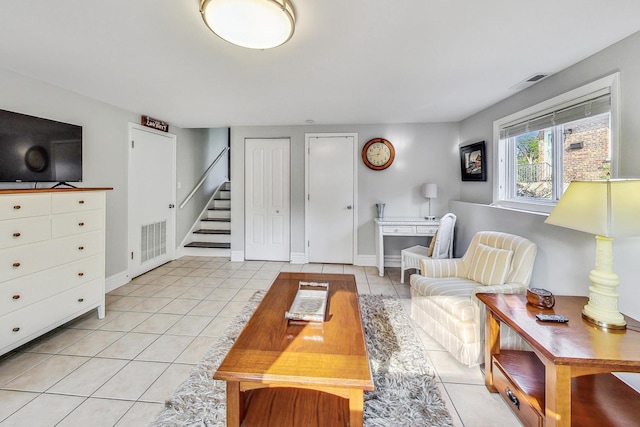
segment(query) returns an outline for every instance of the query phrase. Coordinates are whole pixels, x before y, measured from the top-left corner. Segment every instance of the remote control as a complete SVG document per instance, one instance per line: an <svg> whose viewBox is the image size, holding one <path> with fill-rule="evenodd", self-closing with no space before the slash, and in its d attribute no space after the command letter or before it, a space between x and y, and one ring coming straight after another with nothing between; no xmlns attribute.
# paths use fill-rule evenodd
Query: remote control
<svg viewBox="0 0 640 427"><path fill-rule="evenodd" d="M540 321L545 322L566 323L570 320L566 317L561 315L551 314L536 314L536 318Z"/></svg>

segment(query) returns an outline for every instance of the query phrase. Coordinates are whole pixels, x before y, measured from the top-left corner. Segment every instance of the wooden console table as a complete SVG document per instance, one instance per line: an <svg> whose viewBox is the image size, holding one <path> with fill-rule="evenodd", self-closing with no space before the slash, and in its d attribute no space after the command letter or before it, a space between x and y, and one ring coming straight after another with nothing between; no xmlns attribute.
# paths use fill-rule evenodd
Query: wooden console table
<svg viewBox="0 0 640 427"><path fill-rule="evenodd" d="M378 218L374 219L375 225L376 265L379 272L379 276L384 276L384 236L419 236L432 237L436 234L439 224L439 219L431 220L427 220L422 218L396 217L382 218Z"/></svg>
<svg viewBox="0 0 640 427"><path fill-rule="evenodd" d="M540 309L526 303L525 295L478 294L478 298L486 305L485 334L485 384L490 391L499 392L525 426L610 426L635 425L640 419L640 394L616 377L610 372L640 372L640 322L625 316L629 329L620 331L605 331L584 321L581 317L581 309L587 301L587 297L556 296L556 303L553 309ZM533 351L500 350L500 323L508 325L530 345ZM568 323L538 322L535 315L539 313L560 314L570 318Z"/></svg>

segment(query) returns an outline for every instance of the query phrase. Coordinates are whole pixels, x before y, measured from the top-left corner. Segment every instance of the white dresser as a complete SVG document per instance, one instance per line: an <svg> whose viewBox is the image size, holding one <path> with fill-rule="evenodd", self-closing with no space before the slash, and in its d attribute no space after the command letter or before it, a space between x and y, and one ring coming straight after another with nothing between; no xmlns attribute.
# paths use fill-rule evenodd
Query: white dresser
<svg viewBox="0 0 640 427"><path fill-rule="evenodd" d="M85 188L78 189L0 190L0 354L3 354L80 315L96 308L100 319L105 316L105 217L106 191L110 188Z"/></svg>

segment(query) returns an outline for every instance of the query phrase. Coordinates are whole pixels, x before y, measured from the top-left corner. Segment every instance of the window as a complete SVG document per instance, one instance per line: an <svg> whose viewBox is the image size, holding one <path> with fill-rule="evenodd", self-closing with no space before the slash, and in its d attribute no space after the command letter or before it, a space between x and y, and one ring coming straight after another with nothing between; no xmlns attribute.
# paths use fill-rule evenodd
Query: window
<svg viewBox="0 0 640 427"><path fill-rule="evenodd" d="M613 178L616 174L615 164L617 148L617 74L580 88L494 122L494 138L497 149L497 177L495 181L494 204L503 206L549 213L571 181Z"/></svg>

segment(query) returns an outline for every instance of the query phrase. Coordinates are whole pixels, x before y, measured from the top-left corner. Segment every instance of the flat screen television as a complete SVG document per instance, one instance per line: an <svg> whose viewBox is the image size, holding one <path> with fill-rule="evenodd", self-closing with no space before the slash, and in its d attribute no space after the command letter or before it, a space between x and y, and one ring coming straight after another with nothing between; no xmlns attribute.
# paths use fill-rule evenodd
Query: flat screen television
<svg viewBox="0 0 640 427"><path fill-rule="evenodd" d="M82 127L80 126L8 111L0 110L0 182L82 182Z"/></svg>

